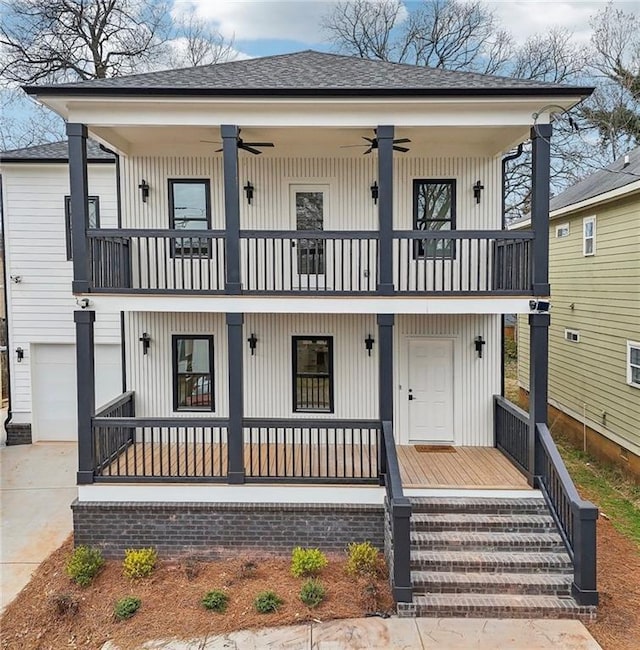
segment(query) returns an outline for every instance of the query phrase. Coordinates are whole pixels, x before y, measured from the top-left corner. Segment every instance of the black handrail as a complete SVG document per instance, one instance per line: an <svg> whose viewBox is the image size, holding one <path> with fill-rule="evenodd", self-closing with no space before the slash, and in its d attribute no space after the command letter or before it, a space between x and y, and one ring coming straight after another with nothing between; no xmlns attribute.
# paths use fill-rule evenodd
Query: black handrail
<svg viewBox="0 0 640 650"><path fill-rule="evenodd" d="M98 475L102 470L113 462L134 443L135 429L120 425L118 421L135 416L135 391L128 391L113 399L99 409L94 417L92 426L93 434L94 458L94 475ZM95 424L96 418L103 422L102 427Z"/></svg>
<svg viewBox="0 0 640 650"><path fill-rule="evenodd" d="M528 480L532 485L532 477L529 465L529 414L502 396L494 395L494 411L495 445L515 466L527 476Z"/></svg>
<svg viewBox="0 0 640 650"><path fill-rule="evenodd" d="M383 453L386 459L386 472L384 476L390 520L391 546L388 559L390 563L392 591L396 602L412 602L411 562L410 558L411 550L411 535L410 530L411 504L408 498L404 496L400 471L393 432L392 422L383 421L382 429Z"/></svg>

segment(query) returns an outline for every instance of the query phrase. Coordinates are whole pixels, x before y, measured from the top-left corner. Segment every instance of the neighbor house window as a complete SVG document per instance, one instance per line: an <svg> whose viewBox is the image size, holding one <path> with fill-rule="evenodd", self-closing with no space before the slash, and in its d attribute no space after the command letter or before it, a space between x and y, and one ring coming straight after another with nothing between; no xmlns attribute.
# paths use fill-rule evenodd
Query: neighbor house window
<svg viewBox="0 0 640 650"><path fill-rule="evenodd" d="M568 341L576 343L580 341L580 332L577 330L569 329L565 329L565 339Z"/></svg>
<svg viewBox="0 0 640 650"><path fill-rule="evenodd" d="M293 411L298 412L333 412L333 337L297 336L293 338Z"/></svg>
<svg viewBox="0 0 640 650"><path fill-rule="evenodd" d="M67 260L72 260L72 233L71 210L71 196L65 196L65 220L66 248ZM99 202L99 196L88 196L88 228L100 228Z"/></svg>
<svg viewBox="0 0 640 650"><path fill-rule="evenodd" d="M640 342L627 341L627 383L632 386L640 388Z"/></svg>
<svg viewBox="0 0 640 650"><path fill-rule="evenodd" d="M413 224L414 230L421 230L433 233L445 233L456 228L456 180L420 179L415 179L413 183ZM455 254L455 247L452 239L430 239L415 240L414 249L414 258L453 258Z"/></svg>
<svg viewBox="0 0 640 650"><path fill-rule="evenodd" d="M561 238L568 237L570 232L569 223L565 223L557 226L556 227L556 238Z"/></svg>
<svg viewBox="0 0 640 650"><path fill-rule="evenodd" d="M583 252L584 256L590 256L595 254L596 250L596 216L591 217L587 217L583 219Z"/></svg>
<svg viewBox="0 0 640 650"><path fill-rule="evenodd" d="M172 339L173 347L173 369L174 411L214 411L213 376L212 372L213 360L213 337L201 335L174 335Z"/></svg>
<svg viewBox="0 0 640 650"><path fill-rule="evenodd" d="M211 230L211 216L210 183L208 179L170 179L169 184L169 201L170 225L171 229L188 231L192 230ZM210 238L199 236L192 237L176 238L172 244L172 257L210 257Z"/></svg>

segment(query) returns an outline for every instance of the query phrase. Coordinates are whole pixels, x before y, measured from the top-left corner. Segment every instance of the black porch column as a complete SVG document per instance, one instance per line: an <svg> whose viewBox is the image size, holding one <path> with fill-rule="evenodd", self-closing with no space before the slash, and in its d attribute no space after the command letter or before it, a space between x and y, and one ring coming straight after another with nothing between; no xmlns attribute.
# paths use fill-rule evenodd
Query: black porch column
<svg viewBox="0 0 640 650"><path fill-rule="evenodd" d="M240 260L240 217L238 159L238 146L239 128L234 125L221 125L221 132L223 147L224 200L225 210L226 250L225 260L226 268L226 293L237 294L241 293Z"/></svg>
<svg viewBox="0 0 640 650"><path fill-rule="evenodd" d="M541 423L547 424L548 376L548 333L551 316L547 313L535 313L529 315L530 341L530 369L529 422L529 466L533 477L541 474L540 457L540 451L536 436L535 429L536 424Z"/></svg>
<svg viewBox="0 0 640 650"><path fill-rule="evenodd" d="M77 482L79 485L92 483L94 475L94 451L92 427L92 419L95 413L95 371L94 348L94 333L95 311L83 310L74 312L74 321L76 325L77 399L78 462Z"/></svg>
<svg viewBox="0 0 640 650"><path fill-rule="evenodd" d="M387 421L393 423L394 412L393 407L393 390L394 386L393 365L393 336L394 314L377 314L378 329L379 381L379 414L381 422ZM379 460L379 472L382 476L387 470L387 462L386 453L381 453ZM378 448L383 449L382 444Z"/></svg>
<svg viewBox="0 0 640 650"><path fill-rule="evenodd" d="M228 483L243 483L245 478L244 463L244 445L242 421L244 412L243 404L243 313L226 313L228 347L229 407L228 447Z"/></svg>
<svg viewBox="0 0 640 650"><path fill-rule="evenodd" d="M378 174L379 196L378 202L379 222L378 272L378 292L385 295L391 295L394 289L393 284L393 150L394 126L385 125L377 127L376 136L378 143Z"/></svg>
<svg viewBox="0 0 640 650"><path fill-rule="evenodd" d="M73 269L73 278L72 289L74 293L83 293L89 291L89 265L88 244L86 234L88 223L88 185L86 141L87 137L87 129L84 124L76 123L67 123L66 128L68 139L69 160L71 221Z"/></svg>
<svg viewBox="0 0 640 650"><path fill-rule="evenodd" d="M549 259L549 209L550 187L550 141L552 134L552 126L548 124L540 124L531 129L532 151L532 185L531 208L531 224L534 235L532 257L533 264L532 273L532 288L534 296L549 296L550 292L548 273Z"/></svg>

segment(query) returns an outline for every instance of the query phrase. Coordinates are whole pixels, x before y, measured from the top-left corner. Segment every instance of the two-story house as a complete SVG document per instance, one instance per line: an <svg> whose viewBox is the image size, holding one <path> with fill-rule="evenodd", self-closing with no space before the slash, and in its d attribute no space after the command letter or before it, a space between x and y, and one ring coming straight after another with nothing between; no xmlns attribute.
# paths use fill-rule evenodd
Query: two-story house
<svg viewBox="0 0 640 650"><path fill-rule="evenodd" d="M78 500L73 504L75 543L99 544L111 556L134 544L155 545L164 553L229 551L244 547L284 553L297 543L341 551L349 541L368 539L385 550L400 613L532 616L591 616L597 599L595 580L595 508L579 499L546 428L550 106L575 106L591 89L386 63L312 52L110 79L25 88L28 93L67 119L77 384ZM532 345L531 418L501 397L501 316L506 313L529 314ZM514 233L501 229L502 154L531 137L533 144L533 220L530 230ZM92 225L86 145L89 136L117 155L118 224L114 227ZM96 411L96 325L104 315L122 313L123 393Z"/></svg>

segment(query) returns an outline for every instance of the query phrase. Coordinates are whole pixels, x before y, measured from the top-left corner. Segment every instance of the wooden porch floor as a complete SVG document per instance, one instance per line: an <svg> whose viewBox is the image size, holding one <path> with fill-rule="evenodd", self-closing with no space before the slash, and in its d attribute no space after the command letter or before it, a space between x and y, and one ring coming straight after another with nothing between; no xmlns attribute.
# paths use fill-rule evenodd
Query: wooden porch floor
<svg viewBox="0 0 640 650"><path fill-rule="evenodd" d="M414 446L397 446L398 457L404 488L516 489L529 489L526 479L498 449L483 447L452 447L450 452L436 451L420 451ZM343 478L374 478L378 475L375 445L370 446L371 456L358 446L344 445L314 446L312 450L306 445L295 445L295 451L288 445L273 446L267 455L266 445L245 444L244 457L247 476L266 478L273 477L304 478L311 483L316 477ZM101 472L102 477L181 477L190 478L223 477L227 475L227 447L226 443L210 444L177 443L167 444L136 443L130 447Z"/></svg>

